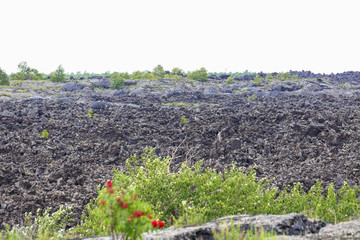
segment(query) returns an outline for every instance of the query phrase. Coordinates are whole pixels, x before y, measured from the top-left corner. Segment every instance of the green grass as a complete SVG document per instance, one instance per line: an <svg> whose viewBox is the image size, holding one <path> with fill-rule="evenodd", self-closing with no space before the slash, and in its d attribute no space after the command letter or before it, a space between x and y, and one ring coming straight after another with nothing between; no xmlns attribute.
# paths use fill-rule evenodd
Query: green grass
<svg viewBox="0 0 360 240"><path fill-rule="evenodd" d="M358 186L350 187L345 181L342 188L336 192L332 183L325 189L319 180L308 192L304 191L300 183L293 185L281 190L275 187L271 187L272 180L262 179L257 179L255 169L246 174L244 168L232 167L221 172L208 168L203 168L201 160L190 166L188 162L183 163L177 172L170 172L171 157L162 158L154 155L154 149L147 149L143 155L130 157L126 162L126 171L113 170L113 181L119 181L126 178L131 186L135 188L141 201L150 204L153 210L154 218L163 220L167 227L172 226L179 227L204 223L225 216L243 214L255 215L262 214L271 214L278 215L290 213L303 213L312 218L320 219L326 222L336 223L360 218L360 202L357 196L360 192ZM67 231L60 227L46 228L49 236L67 235L86 236L86 237L110 234L99 225L96 213L98 198L87 207L87 214L83 217L81 225ZM9 238L9 233L15 235L25 231L23 227L8 228L3 234L4 239L23 239L21 238ZM33 238L37 240L46 238Z"/></svg>
<svg viewBox="0 0 360 240"><path fill-rule="evenodd" d="M166 106L178 107L189 108L193 107L197 108L201 105L197 103L192 103L194 104L190 103L178 102L172 102L170 103L164 103L161 105Z"/></svg>
<svg viewBox="0 0 360 240"><path fill-rule="evenodd" d="M5 93L0 93L0 98L1 96L10 97L11 99L12 95L11 94Z"/></svg>
<svg viewBox="0 0 360 240"><path fill-rule="evenodd" d="M277 234L272 231L269 232L262 228L255 228L255 227L246 231L241 230L240 226L238 226L238 227L233 224L233 220L231 219L230 223L230 227L225 221L225 223L221 223L222 227L220 230L220 226L212 231L214 239L217 240L250 240L265 240L277 239Z"/></svg>

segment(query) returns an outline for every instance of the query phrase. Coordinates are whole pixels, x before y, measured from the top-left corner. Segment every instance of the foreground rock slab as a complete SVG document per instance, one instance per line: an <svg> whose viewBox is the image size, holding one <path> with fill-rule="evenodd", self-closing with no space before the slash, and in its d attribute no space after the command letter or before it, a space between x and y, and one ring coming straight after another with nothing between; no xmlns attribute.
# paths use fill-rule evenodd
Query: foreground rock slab
<svg viewBox="0 0 360 240"><path fill-rule="evenodd" d="M255 229L257 232L263 229L267 231L271 231L279 235L278 239L309 239L304 236L316 234L327 225L323 222L315 219L310 219L306 216L302 214L287 214L285 215L255 215L257 216L243 215L229 216L218 219L214 221L203 224L204 225L179 228L170 228L150 234L143 234L143 240L153 240L157 239L162 240L192 239L210 240L214 239L213 235L213 231L220 231L230 225L231 219L233 220L233 225L238 229L245 231L251 229ZM87 238L83 240L107 240L112 238L107 236L103 237Z"/></svg>

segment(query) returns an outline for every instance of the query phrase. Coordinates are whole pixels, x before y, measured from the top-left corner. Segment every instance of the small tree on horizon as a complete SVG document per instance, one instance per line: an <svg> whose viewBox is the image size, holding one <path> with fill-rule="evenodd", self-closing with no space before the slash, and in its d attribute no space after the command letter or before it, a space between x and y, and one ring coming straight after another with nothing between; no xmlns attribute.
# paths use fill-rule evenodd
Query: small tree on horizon
<svg viewBox="0 0 360 240"><path fill-rule="evenodd" d="M164 68L159 64L160 65L158 65L153 69L153 73L155 77L155 78L159 78L160 79L164 78L165 74Z"/></svg>
<svg viewBox="0 0 360 240"><path fill-rule="evenodd" d="M64 82L66 75L65 77L65 72L63 67L61 66L63 65L59 65L57 69L53 72L50 75L50 80L54 82Z"/></svg>

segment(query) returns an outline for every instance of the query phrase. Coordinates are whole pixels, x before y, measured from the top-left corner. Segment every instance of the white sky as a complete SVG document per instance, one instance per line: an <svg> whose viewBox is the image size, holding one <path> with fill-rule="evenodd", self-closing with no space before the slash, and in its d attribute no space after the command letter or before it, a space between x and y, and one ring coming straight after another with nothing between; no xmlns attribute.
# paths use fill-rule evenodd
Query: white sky
<svg viewBox="0 0 360 240"><path fill-rule="evenodd" d="M90 72L121 71L151 70L159 63L169 70L176 66L186 71L191 71L204 66L208 71L231 72L248 70L269 72L295 70L310 70L317 73L325 73L349 71L360 71L360 0L177 0L6 0L0 0L0 67L8 73L16 72L18 63L24 61L41 72L49 73L62 64L67 72L86 71Z"/></svg>

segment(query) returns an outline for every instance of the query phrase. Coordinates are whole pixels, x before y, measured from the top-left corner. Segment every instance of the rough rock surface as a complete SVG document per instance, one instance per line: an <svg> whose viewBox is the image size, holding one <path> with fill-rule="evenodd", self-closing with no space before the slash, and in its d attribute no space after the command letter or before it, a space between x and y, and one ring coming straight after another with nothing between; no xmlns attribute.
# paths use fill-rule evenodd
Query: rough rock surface
<svg viewBox="0 0 360 240"><path fill-rule="evenodd" d="M360 239L360 220L351 221L333 225L327 225L323 222L319 220L307 218L305 215L299 214L288 214L284 215L260 215L254 216L244 215L230 216L218 219L214 221L197 226L192 226L180 228L169 228L152 233L143 235L143 240L153 240L157 239L166 240L188 239L195 240L214 240L213 231L217 232L231 226L231 219L233 219L233 224L237 231L246 231L251 229L255 231L265 230L266 231L275 233L278 235L277 239L290 240L337 240L341 239L345 240L355 240ZM109 236L86 238L83 240L111 240Z"/></svg>

